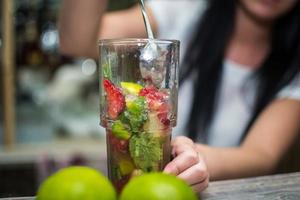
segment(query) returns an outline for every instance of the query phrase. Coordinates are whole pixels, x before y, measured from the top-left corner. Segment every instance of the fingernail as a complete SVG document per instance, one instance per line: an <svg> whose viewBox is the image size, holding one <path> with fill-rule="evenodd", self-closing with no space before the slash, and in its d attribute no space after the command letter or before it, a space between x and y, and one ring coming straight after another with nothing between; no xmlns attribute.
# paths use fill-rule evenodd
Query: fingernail
<svg viewBox="0 0 300 200"><path fill-rule="evenodd" d="M167 174L171 174L176 176L177 175L176 172L172 167L166 166L164 170L162 171Z"/></svg>
<svg viewBox="0 0 300 200"><path fill-rule="evenodd" d="M174 174L172 172L172 168L167 165L164 169L163 172L169 174Z"/></svg>
<svg viewBox="0 0 300 200"><path fill-rule="evenodd" d="M176 157L176 153L174 148L173 147L171 154L173 157L174 159Z"/></svg>
<svg viewBox="0 0 300 200"><path fill-rule="evenodd" d="M169 174L170 173L170 169L167 167L165 167L163 171L165 173Z"/></svg>

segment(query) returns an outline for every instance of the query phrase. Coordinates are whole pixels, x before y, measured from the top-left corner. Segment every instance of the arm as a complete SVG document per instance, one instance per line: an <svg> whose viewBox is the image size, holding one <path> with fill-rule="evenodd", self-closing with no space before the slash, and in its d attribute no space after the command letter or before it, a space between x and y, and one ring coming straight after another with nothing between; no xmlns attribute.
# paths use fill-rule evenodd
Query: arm
<svg viewBox="0 0 300 200"><path fill-rule="evenodd" d="M270 104L262 113L253 125L241 146L237 148L214 148L199 144L197 146L197 150L203 154L212 180L224 179L262 175L270 173L274 170L282 157L297 138L300 128L300 101L283 99L281 100L277 100Z"/></svg>
<svg viewBox="0 0 300 200"><path fill-rule="evenodd" d="M107 3L106 0L92 0L88 1L80 0L64 0L61 9L59 20L60 44L60 49L63 54L65 54L77 57L82 56L97 58L97 42L99 38L114 38L137 37L146 37L146 34L141 13L138 5L126 10L113 12L109 13L105 13ZM154 18L150 10L148 8L148 12L150 20L155 32L156 32L156 26Z"/></svg>
<svg viewBox="0 0 300 200"><path fill-rule="evenodd" d="M272 172L282 157L295 140L300 130L300 102L292 100L283 99L281 100L276 100L267 107L258 118L252 127L245 140L240 147L232 148L215 148L200 144L195 144L185 137L179 137L172 141L173 151L178 156L165 167L165 172L172 173L186 180L190 183L192 181L197 183L195 190L200 191L206 187L208 178L207 171L212 181L214 180L234 178L261 175ZM195 156L200 154L205 158Z"/></svg>

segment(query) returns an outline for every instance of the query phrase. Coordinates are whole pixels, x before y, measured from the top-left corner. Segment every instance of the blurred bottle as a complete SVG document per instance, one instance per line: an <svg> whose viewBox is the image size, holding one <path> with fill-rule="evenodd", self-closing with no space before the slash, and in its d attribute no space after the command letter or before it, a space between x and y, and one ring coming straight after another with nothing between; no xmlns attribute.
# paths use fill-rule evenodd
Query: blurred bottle
<svg viewBox="0 0 300 200"><path fill-rule="evenodd" d="M45 55L45 61L46 65L51 69L49 70L55 70L63 61L63 57L59 54L58 50L59 40L58 32L56 24L57 20L58 8L57 10L55 2L52 0L41 0L41 2L38 11L38 27L41 34L40 35L40 45Z"/></svg>
<svg viewBox="0 0 300 200"><path fill-rule="evenodd" d="M17 6L16 13L16 35L17 41L16 52L18 69L20 66L24 66L32 68L38 68L43 62L44 56L39 44L39 33L36 20L37 18L37 9L36 1L24 0L18 2L16 5Z"/></svg>

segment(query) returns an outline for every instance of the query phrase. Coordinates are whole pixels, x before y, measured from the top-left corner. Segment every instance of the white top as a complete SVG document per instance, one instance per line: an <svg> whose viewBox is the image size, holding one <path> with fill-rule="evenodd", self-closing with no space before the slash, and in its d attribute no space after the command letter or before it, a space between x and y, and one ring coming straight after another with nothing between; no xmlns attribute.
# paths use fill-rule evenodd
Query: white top
<svg viewBox="0 0 300 200"><path fill-rule="evenodd" d="M224 64L224 69L221 81L220 95L217 104L216 111L208 135L208 144L214 146L225 147L238 145L243 132L250 119L255 97L255 90L254 83L249 84L249 77L253 72L250 67L241 65L225 59ZM173 39L177 39L181 41L181 55L184 55L187 46L196 25L197 20L201 17L206 7L206 3L202 0L178 0L175 2L167 0L149 0L148 3L158 24L158 38ZM178 106L178 118L177 127L174 128L173 135L184 135L186 125L188 120L193 98L193 78L189 78L181 86L179 93ZM298 74L294 80L277 94L276 98L286 98L300 100L300 74Z"/></svg>

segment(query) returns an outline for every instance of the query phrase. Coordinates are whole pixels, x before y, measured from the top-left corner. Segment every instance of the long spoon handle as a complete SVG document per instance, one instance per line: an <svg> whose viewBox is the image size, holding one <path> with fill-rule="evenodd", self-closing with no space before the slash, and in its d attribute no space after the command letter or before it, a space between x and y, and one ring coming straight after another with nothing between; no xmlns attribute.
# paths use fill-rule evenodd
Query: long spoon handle
<svg viewBox="0 0 300 200"><path fill-rule="evenodd" d="M153 39L154 39L153 31L152 30L150 24L149 19L146 12L145 7L144 0L140 0L140 4L143 17L147 33L148 37L148 38Z"/></svg>

